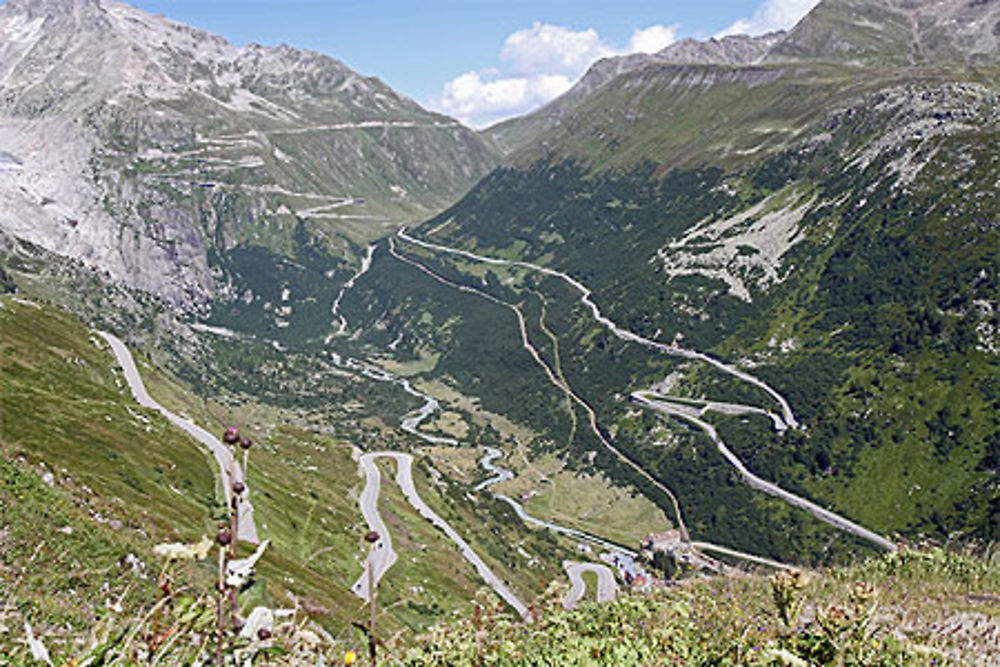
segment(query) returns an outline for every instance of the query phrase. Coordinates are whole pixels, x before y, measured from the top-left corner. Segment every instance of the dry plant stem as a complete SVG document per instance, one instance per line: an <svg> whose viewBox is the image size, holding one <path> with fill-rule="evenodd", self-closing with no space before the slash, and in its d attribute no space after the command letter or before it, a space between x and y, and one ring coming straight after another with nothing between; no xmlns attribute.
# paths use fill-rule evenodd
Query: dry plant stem
<svg viewBox="0 0 1000 667"><path fill-rule="evenodd" d="M235 559L238 540L239 514L239 505L240 501L239 496L235 489L231 488L231 505L230 509L231 541L229 547L229 555L230 559ZM228 591L230 618L231 625L234 629L238 629L238 591L234 588L230 588ZM230 480L236 479L234 474L235 470L230 468ZM236 462L236 453L234 450L233 461L234 468L238 466Z"/></svg>
<svg viewBox="0 0 1000 667"><path fill-rule="evenodd" d="M156 603L150 611L146 613L140 621L136 623L126 639L122 645L122 654L128 654L128 648L142 627L146 625L150 618L157 614L162 607L167 601L168 598L164 598Z"/></svg>
<svg viewBox="0 0 1000 667"><path fill-rule="evenodd" d="M151 667L155 667L166 654L167 654L174 644L182 634L179 630L173 633L160 649L157 652L151 664Z"/></svg>
<svg viewBox="0 0 1000 667"><path fill-rule="evenodd" d="M157 583L157 603L168 600L171 598L170 587L170 579L168 571L168 565L165 563L161 569ZM152 632L150 636L150 653L155 652L157 647L156 645L159 640L161 615L159 611L153 615L153 625Z"/></svg>
<svg viewBox="0 0 1000 667"><path fill-rule="evenodd" d="M229 471L231 500L230 503L230 530L232 539L229 548L230 558L235 558L236 554L236 547L238 539L238 519L239 495L233 487L233 480L237 479L235 475L235 467L239 465L235 461L235 453L234 451L233 462L233 466Z"/></svg>
<svg viewBox="0 0 1000 667"><path fill-rule="evenodd" d="M376 652L375 630L376 608L376 591L374 579L374 556L375 544L373 543L370 550L368 568L369 600L370 613L369 624L369 654L372 665L375 665L377 661Z"/></svg>
<svg viewBox="0 0 1000 667"><path fill-rule="evenodd" d="M224 607L226 587L225 582L226 560L226 548L220 545L219 552L219 572L217 614L216 641L216 664L222 666L222 658L224 631Z"/></svg>
<svg viewBox="0 0 1000 667"><path fill-rule="evenodd" d="M164 645L156 650L154 658L151 664L151 667L155 667L178 639L182 636L183 632L179 631L178 625L174 625L172 629L177 630L170 635ZM171 597L175 595L180 595L187 590L187 587L181 586Z"/></svg>
<svg viewBox="0 0 1000 667"><path fill-rule="evenodd" d="M242 479L245 485L248 479L248 465L249 449L243 449L243 475Z"/></svg>

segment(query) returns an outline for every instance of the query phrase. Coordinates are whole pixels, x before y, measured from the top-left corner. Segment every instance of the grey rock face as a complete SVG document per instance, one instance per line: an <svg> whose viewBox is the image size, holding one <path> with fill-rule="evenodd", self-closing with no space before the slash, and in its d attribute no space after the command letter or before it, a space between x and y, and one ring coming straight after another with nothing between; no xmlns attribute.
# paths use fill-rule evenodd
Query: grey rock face
<svg viewBox="0 0 1000 667"><path fill-rule="evenodd" d="M673 63L690 64L747 65L759 63L775 45L783 39L786 33L782 30L755 37L740 35L727 36L720 39L713 38L703 41L684 39L668 46L655 55L656 61Z"/></svg>
<svg viewBox="0 0 1000 667"><path fill-rule="evenodd" d="M453 200L495 164L492 152L478 136L451 119L427 111L375 79L361 76L331 57L286 46L238 48L209 33L109 0L10 0L0 8L0 168L0 230L104 271L113 279L158 295L183 308L200 308L215 296L221 275L212 276L209 257L218 265L233 246L257 245L282 254L300 227L328 241L328 250L344 255L352 244L391 231L394 226L427 215Z"/></svg>
<svg viewBox="0 0 1000 667"><path fill-rule="evenodd" d="M823 59L868 64L903 65L948 62L997 64L1000 60L1000 3L995 0L824 0L791 31L769 54L768 60L807 59Z"/></svg>

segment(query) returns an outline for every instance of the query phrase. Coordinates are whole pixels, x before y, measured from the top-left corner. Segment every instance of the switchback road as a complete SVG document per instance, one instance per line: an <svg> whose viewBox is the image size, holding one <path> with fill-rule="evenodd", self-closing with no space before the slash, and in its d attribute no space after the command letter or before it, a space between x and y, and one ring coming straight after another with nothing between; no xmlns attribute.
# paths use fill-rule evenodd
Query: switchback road
<svg viewBox="0 0 1000 667"><path fill-rule="evenodd" d="M141 406L158 411L169 421L183 430L204 446L214 456L219 468L219 474L225 495L227 506L231 503L233 482L240 481L246 483L241 466L235 461L232 452L215 436L189 419L183 418L156 402L147 392L130 351L120 339L110 333L98 331L97 334L109 344L115 357L121 368L134 398ZM257 544L259 539L253 513L253 506L249 499L249 485L246 485L243 498L239 505L238 524L238 536L241 541Z"/></svg>

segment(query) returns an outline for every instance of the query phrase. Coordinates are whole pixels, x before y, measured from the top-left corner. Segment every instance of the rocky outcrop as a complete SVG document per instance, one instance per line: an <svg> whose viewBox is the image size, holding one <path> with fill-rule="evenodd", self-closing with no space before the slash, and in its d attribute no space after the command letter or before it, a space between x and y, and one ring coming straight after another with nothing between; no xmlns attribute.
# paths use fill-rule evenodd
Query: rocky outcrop
<svg viewBox="0 0 1000 667"><path fill-rule="evenodd" d="M200 308L211 301L227 281L226 253L238 245L257 245L282 254L296 234L316 235L333 255L349 256L351 247L407 221L433 213L456 198L495 164L491 149L476 134L447 117L427 111L374 78L363 77L329 56L288 47L236 46L206 32L108 0L9 0L0 10L0 230L106 273L111 279L157 295L184 309Z"/></svg>
<svg viewBox="0 0 1000 667"><path fill-rule="evenodd" d="M768 55L769 62L796 59L830 60L860 64L906 65L941 62L992 64L1000 64L1000 3L990 0L826 0L815 7Z"/></svg>

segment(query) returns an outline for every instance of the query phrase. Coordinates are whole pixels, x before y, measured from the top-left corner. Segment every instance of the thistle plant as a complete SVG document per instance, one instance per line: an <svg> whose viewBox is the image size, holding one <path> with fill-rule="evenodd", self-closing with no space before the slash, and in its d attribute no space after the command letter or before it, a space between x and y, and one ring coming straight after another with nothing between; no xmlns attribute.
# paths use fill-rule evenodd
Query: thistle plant
<svg viewBox="0 0 1000 667"><path fill-rule="evenodd" d="M376 585L374 573L374 556L376 545L380 538L379 532L374 531L370 531L364 535L364 540L370 545L370 550L368 562L369 622L368 627L368 641L369 655L372 665L377 664L377 652L375 636L375 625L377 609L376 596Z"/></svg>
<svg viewBox="0 0 1000 667"><path fill-rule="evenodd" d="M222 439L224 443L230 446L232 455L228 476L230 481L229 526L226 543L222 544L223 534L220 528L219 538L220 546L228 547L226 556L220 555L220 598L223 591L228 599L229 621L233 630L238 632L244 621L239 617L238 600L238 587L227 584L227 573L228 563L236 558L239 541L239 521L243 496L246 490L245 481L248 475L248 460L253 441L247 437L241 437L237 427L231 426L224 431ZM237 445L243 452L242 468L237 458ZM223 613L220 599L219 624L223 623Z"/></svg>
<svg viewBox="0 0 1000 667"><path fill-rule="evenodd" d="M801 593L809 584L809 577L802 570L781 570L770 578L772 598L778 613L779 618L786 631L791 631L796 624L802 607L802 600Z"/></svg>

